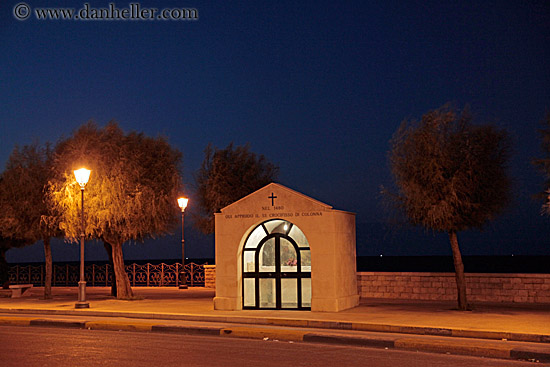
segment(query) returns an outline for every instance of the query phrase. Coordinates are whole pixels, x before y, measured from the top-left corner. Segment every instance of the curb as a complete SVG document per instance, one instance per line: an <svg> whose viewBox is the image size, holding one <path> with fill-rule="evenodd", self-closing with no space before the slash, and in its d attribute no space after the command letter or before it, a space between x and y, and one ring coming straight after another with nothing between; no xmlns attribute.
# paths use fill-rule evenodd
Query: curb
<svg viewBox="0 0 550 367"><path fill-rule="evenodd" d="M375 338L341 336L325 335L321 334L309 333L304 336L303 342L308 342L318 343L335 344L344 344L348 345L368 347L383 348L395 348L395 339Z"/></svg>
<svg viewBox="0 0 550 367"><path fill-rule="evenodd" d="M536 348L530 347L518 347L493 345L481 346L474 340L455 341L447 340L422 340L406 338L382 338L339 336L309 333L304 335L303 342L309 342L379 348L410 350L425 352L463 355L503 359L514 359L535 360L541 362L550 362L550 348L546 351L542 351Z"/></svg>
<svg viewBox="0 0 550 367"><path fill-rule="evenodd" d="M155 324L151 323L138 323L114 321L94 321L90 322L85 322L83 328L94 330L100 330L123 331L133 331L150 332Z"/></svg>
<svg viewBox="0 0 550 367"><path fill-rule="evenodd" d="M288 330L247 327L235 327L227 328L217 327L183 326L164 325L148 322L143 323L111 321L74 321L33 318L5 317L0 317L0 326L32 326L98 330L151 332L194 335L203 335L268 340L278 340L294 342L320 343L325 344L408 350L436 353L447 353L491 358L535 360L542 362L550 362L550 347L541 344L542 349L530 346L518 347L502 345L488 341L489 345L480 345L478 341L465 339L460 341L439 339L429 340L415 339L403 337L364 337L341 335L333 335L326 333L314 333L298 330Z"/></svg>
<svg viewBox="0 0 550 367"><path fill-rule="evenodd" d="M157 325L153 325L151 332L169 333L173 333L191 335L221 335L222 328L208 327L203 327L181 326Z"/></svg>
<svg viewBox="0 0 550 367"><path fill-rule="evenodd" d="M34 319L30 321L29 326L55 327L68 328L77 328L79 329L86 328L86 322L74 321L53 320L41 319Z"/></svg>
<svg viewBox="0 0 550 367"><path fill-rule="evenodd" d="M36 318L13 317L0 317L0 326L30 326L30 322Z"/></svg>
<svg viewBox="0 0 550 367"><path fill-rule="evenodd" d="M473 330L412 326L350 322L315 320L253 317L239 316L219 316L184 314L123 312L109 311L71 310L23 309L0 309L0 313L55 315L78 316L121 317L136 319L146 319L192 321L230 323L292 327L297 327L340 330L348 330L406 334L441 336L496 340L543 343L550 343L550 335L506 332L499 332L483 330Z"/></svg>
<svg viewBox="0 0 550 367"><path fill-rule="evenodd" d="M506 359L510 359L512 347L503 345L483 346L470 342L461 342L445 340L435 340L431 341L408 339L407 338L396 340L394 344L396 348L410 350L416 350L425 352L448 353L481 357L486 357ZM548 356L550 359L550 352Z"/></svg>
<svg viewBox="0 0 550 367"><path fill-rule="evenodd" d="M266 340L269 339L275 340L294 341L304 341L304 336L308 333L300 330L287 330L267 329L247 327L233 327L231 328L224 328L220 330L220 335L224 336L241 338L260 339Z"/></svg>

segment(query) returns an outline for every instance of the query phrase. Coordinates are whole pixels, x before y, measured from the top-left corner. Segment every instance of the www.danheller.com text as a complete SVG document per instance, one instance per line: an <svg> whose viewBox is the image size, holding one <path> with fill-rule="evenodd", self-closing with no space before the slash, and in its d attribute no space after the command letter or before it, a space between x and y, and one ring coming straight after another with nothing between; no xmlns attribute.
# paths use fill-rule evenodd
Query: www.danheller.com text
<svg viewBox="0 0 550 367"><path fill-rule="evenodd" d="M21 20L26 20L32 16L38 20L81 20L85 21L92 20L182 20L199 20L199 11L194 8L167 8L161 9L149 7L142 7L140 3L130 3L128 6L119 8L115 3L109 3L107 7L93 7L88 3L84 3L82 7L78 9L72 8L33 8L26 3L19 3L13 7L13 14L16 19Z"/></svg>

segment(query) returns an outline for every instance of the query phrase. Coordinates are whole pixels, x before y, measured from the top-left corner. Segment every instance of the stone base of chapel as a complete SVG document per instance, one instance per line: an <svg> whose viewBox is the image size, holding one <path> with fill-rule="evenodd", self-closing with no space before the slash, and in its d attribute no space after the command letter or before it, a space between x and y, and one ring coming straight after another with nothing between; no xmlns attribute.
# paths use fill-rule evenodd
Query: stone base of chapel
<svg viewBox="0 0 550 367"><path fill-rule="evenodd" d="M353 308L359 305L359 295L354 295L350 296L344 297L333 299L335 298L325 299L312 299L312 306L311 310L317 312L337 312L348 309Z"/></svg>
<svg viewBox="0 0 550 367"><path fill-rule="evenodd" d="M237 310L237 298L229 297L214 297L214 309L217 310Z"/></svg>

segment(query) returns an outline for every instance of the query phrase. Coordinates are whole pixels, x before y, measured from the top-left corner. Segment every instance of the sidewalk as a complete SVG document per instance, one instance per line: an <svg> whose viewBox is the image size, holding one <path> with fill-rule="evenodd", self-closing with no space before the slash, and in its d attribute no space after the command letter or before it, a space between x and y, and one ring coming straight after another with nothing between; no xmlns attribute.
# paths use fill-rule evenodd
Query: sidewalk
<svg viewBox="0 0 550 367"><path fill-rule="evenodd" d="M446 336L445 348L460 344L480 345L471 338L492 340L491 349L500 346L503 340L509 341L528 342L522 350L521 343L507 344L505 354L500 351L485 356L532 359L550 360L550 305L500 304L475 304L472 311L462 312L454 310L455 302L434 302L370 299L362 300L360 307L340 312L323 312L268 310L221 311L213 309L214 290L200 288L192 288L185 290L174 288L133 288L134 294L142 299L130 301L117 300L109 296L109 289L102 287L87 287L87 299L90 304L90 309L74 309L77 298L77 288L54 287L52 300L43 300L43 287L32 288L30 296L19 298L0 298L0 313L22 316L26 314L80 316L124 317L134 319L159 320L176 320L253 325L257 332L247 331L242 336L265 335L266 331L258 333L258 325L292 328L294 341L297 333L302 336L297 340L340 342L347 344L370 344L361 342L361 332L378 332L430 336ZM398 338L393 335L381 343L385 334L379 334L383 337L376 338L381 346L400 347ZM345 336L319 338L320 333L343 331L356 332ZM412 349L434 351L434 341L424 345L417 340ZM9 324L9 317L4 317L4 324ZM236 332L231 330L222 332L229 335ZM278 338L285 339L280 334L282 329L278 329ZM295 329L307 329L307 338L305 333ZM311 338L312 328L317 337ZM410 345L405 345L405 349L411 349ZM460 354L473 354L468 352Z"/></svg>

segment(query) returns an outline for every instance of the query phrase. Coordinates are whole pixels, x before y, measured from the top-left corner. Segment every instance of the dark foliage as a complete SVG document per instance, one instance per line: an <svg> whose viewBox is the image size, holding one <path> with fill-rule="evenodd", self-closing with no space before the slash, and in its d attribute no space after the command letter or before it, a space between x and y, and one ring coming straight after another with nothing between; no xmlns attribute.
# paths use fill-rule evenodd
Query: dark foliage
<svg viewBox="0 0 550 367"><path fill-rule="evenodd" d="M545 120L543 121L544 127L539 130L541 142L541 147L544 153L544 158L536 159L532 162L545 179L543 191L537 194L536 198L543 201L543 204L541 210L541 214L550 215L550 111L546 116Z"/></svg>
<svg viewBox="0 0 550 367"><path fill-rule="evenodd" d="M278 167L270 162L262 155L257 155L250 150L248 145L234 147L232 143L224 149L213 148L210 143L205 150L205 158L196 176L197 194L200 213L193 215L196 226L205 234L214 233L214 214L224 207L274 181L278 174Z"/></svg>
<svg viewBox="0 0 550 367"><path fill-rule="evenodd" d="M27 241L19 240L0 236L0 288L4 288L7 289L9 284L9 267L6 260L5 255L8 250L12 248L17 248L22 247L30 243Z"/></svg>

